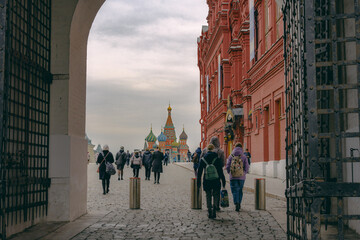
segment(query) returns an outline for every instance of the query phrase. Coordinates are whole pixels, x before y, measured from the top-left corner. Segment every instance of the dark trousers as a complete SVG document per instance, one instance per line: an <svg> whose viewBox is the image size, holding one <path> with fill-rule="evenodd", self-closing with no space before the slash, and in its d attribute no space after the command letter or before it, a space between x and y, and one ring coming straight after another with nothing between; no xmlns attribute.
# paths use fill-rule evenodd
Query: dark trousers
<svg viewBox="0 0 360 240"><path fill-rule="evenodd" d="M154 182L159 182L160 176L160 172L154 172Z"/></svg>
<svg viewBox="0 0 360 240"><path fill-rule="evenodd" d="M206 194L207 208L210 209L214 208L217 209L219 208L220 193L220 189L216 188L217 189L211 188L213 189L208 189L206 192L205 190Z"/></svg>
<svg viewBox="0 0 360 240"><path fill-rule="evenodd" d="M104 178L106 179L102 179L102 183L103 191L104 193L109 191L110 179Z"/></svg>
<svg viewBox="0 0 360 240"><path fill-rule="evenodd" d="M135 168L134 167L133 172L134 177L138 178L139 174L139 168Z"/></svg>
<svg viewBox="0 0 360 240"><path fill-rule="evenodd" d="M243 188L245 180L241 180L233 179L235 180L230 180L230 184L231 190L233 197L234 204L240 203L241 204L243 196Z"/></svg>
<svg viewBox="0 0 360 240"><path fill-rule="evenodd" d="M146 167L145 165L145 175L146 179L149 179L150 181L151 171L151 167Z"/></svg>

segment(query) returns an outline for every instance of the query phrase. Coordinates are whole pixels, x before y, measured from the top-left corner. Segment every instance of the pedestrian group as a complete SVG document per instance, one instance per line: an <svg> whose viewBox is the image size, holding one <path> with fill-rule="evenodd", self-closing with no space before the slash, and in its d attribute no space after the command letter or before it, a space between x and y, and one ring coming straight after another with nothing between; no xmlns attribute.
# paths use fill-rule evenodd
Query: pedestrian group
<svg viewBox="0 0 360 240"><path fill-rule="evenodd" d="M225 167L226 171L229 175L230 183L230 188L233 196L233 200L235 207L235 211L239 212L241 208L241 204L243 196L243 187L246 179L246 175L249 171L251 156L247 148L245 153L241 143L236 143L232 152L225 161L224 151L220 147L220 140L215 136L211 138L210 143L205 149L197 148L192 157L193 166L198 188L200 188L202 184L206 195L206 201L208 212L208 218L216 218L216 212L220 210L220 194L227 196L227 192L225 189L226 183L223 168Z"/></svg>
<svg viewBox="0 0 360 240"><path fill-rule="evenodd" d="M229 175L231 192L233 196L233 200L235 207L235 211L239 212L241 208L241 204L243 196L243 188L245 181L251 162L251 155L247 148L244 153L242 143L236 143L232 152L225 161L225 153L220 147L220 142L217 136L211 138L210 143L203 151L199 146L192 155L188 151L188 156L193 163L194 174L197 179L197 186L199 190L202 185L206 195L206 201L208 212L208 217L212 219L216 217L216 212L220 210L220 204L224 207L228 206L228 200L226 203L227 192L225 188L226 184L223 167ZM99 178L102 182L103 194L107 194L109 191L111 174L108 173L108 162L111 165L115 162L118 172L118 180L123 180L124 166L130 166L133 170L133 177L139 178L139 170L143 167L145 168L145 180L150 181L151 171L154 173L154 184L160 184L160 175L163 171L163 165L167 165L169 160L169 156L168 152L162 153L158 146L154 149L147 149L142 153L138 150L134 150L133 154L124 151L124 147L122 145L114 160L113 154L109 150L108 145L104 145L103 152L99 154L97 159Z"/></svg>
<svg viewBox="0 0 360 240"><path fill-rule="evenodd" d="M96 164L100 164L98 168L99 178L102 182L103 194L109 193L110 182L111 174L107 170L107 165L111 165L115 162L118 174L118 181L123 180L124 170L125 165L130 166L133 170L133 177L138 178L140 169L143 167L145 168L145 179L150 181L151 171L154 173L154 184L160 184L160 175L163 171L163 164L168 165L169 158L168 153L163 154L158 146L154 149L149 150L148 147L142 154L140 150L135 149L131 155L128 150L126 153L123 146L121 146L119 151L116 153L115 160L113 154L109 151L109 147L106 143L103 147L103 151L98 155Z"/></svg>

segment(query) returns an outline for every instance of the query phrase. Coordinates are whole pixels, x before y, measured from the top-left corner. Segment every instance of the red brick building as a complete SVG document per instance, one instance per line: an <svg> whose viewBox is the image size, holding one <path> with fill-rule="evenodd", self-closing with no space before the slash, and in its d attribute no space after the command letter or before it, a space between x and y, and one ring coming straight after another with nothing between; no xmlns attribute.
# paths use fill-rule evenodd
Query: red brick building
<svg viewBox="0 0 360 240"><path fill-rule="evenodd" d="M285 178L285 156L284 73L283 44L283 24L281 11L276 0L207 0L209 11L207 19L208 25L202 27L202 32L198 40L198 66L200 71L201 133L201 148L205 147L212 136L218 136L225 152L228 156L234 142L243 142L244 148L248 148L252 155L251 171L254 173L274 177Z"/></svg>

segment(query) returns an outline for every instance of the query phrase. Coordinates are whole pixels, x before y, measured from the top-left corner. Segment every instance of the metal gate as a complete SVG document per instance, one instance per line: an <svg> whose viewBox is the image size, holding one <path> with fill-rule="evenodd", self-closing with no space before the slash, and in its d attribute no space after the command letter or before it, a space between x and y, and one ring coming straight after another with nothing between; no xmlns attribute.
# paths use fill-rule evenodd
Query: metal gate
<svg viewBox="0 0 360 240"><path fill-rule="evenodd" d="M48 189L50 182L48 176L49 147L49 108L51 76L50 71L50 38L51 0L0 0L0 104L0 179L1 183L0 220L0 239L6 239L6 231L12 227L26 223L33 223L47 214L48 198Z"/></svg>
<svg viewBox="0 0 360 240"><path fill-rule="evenodd" d="M319 239L329 233L329 227L335 232L336 238L341 239L347 238L347 234L355 234L346 228L360 225L360 214L356 202L360 196L360 161L359 152L360 140L359 125L360 113L359 109L360 101L360 9L358 0L286 0L283 8L284 16L284 37L286 100L286 126L287 135L286 140L287 188L286 192L287 202L287 229L288 239Z"/></svg>

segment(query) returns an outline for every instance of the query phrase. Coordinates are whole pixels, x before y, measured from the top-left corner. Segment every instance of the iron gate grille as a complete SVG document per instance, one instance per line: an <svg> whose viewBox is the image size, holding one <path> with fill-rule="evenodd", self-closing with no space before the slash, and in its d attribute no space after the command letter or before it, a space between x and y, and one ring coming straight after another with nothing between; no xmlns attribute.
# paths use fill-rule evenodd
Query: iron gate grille
<svg viewBox="0 0 360 240"><path fill-rule="evenodd" d="M0 163L1 179L1 210L0 227L1 239L6 239L6 230L13 226L38 219L47 214L49 180L48 176L49 136L49 108L51 76L50 71L50 38L51 0L0 0L0 10L1 22L7 25L2 26L0 36L0 66L1 70L0 81L1 96L0 101L1 109L1 133L0 141L1 159Z"/></svg>
<svg viewBox="0 0 360 240"><path fill-rule="evenodd" d="M286 192L287 202L287 228L288 239L317 239L328 234L327 227L334 227L338 239L343 239L349 234L355 234L346 228L360 225L360 213L356 204L360 196L360 160L359 155L360 137L359 128L360 110L360 9L358 0L286 0L283 8L284 16L284 40L286 99L286 116L287 188Z"/></svg>

